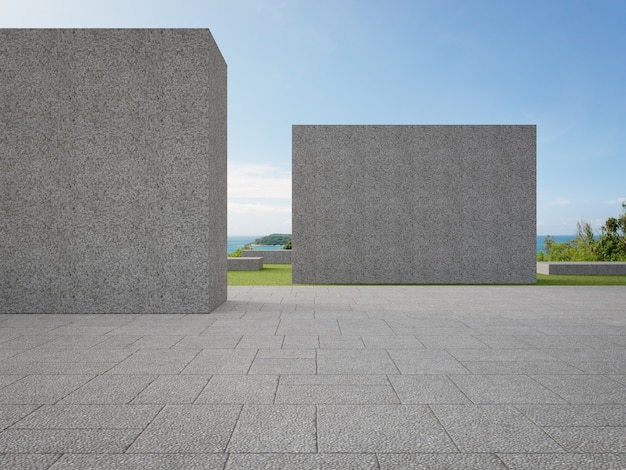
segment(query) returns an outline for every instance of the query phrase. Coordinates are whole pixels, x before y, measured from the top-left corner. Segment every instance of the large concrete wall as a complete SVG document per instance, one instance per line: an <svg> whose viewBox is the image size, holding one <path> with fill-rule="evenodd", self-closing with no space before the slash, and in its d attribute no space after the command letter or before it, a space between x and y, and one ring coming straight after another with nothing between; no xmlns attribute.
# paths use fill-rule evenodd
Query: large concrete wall
<svg viewBox="0 0 626 470"><path fill-rule="evenodd" d="M536 266L536 127L532 125L474 126L329 126L303 125L293 126L293 283L399 284L418 283L534 283Z"/></svg>
<svg viewBox="0 0 626 470"><path fill-rule="evenodd" d="M118 312L139 313L210 312L226 299L226 64L209 30L106 30L54 30L0 30L0 312Z"/></svg>

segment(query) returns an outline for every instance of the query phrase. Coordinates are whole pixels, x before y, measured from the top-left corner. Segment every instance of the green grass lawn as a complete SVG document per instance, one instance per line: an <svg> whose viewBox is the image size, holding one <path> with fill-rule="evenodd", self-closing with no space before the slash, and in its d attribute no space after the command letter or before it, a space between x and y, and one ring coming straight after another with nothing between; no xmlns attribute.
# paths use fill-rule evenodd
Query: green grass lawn
<svg viewBox="0 0 626 470"><path fill-rule="evenodd" d="M255 285L276 286L292 285L292 264L265 264L263 269L258 271L228 271L228 285L235 286L251 286ZM568 286L607 285L619 285L626 286L626 276L622 275L604 276L564 275L551 275L537 274L537 286L545 286L564 285Z"/></svg>
<svg viewBox="0 0 626 470"><path fill-rule="evenodd" d="M263 270L254 271L228 271L228 285L235 286L242 286L267 285L277 286L292 285L292 264L264 264Z"/></svg>
<svg viewBox="0 0 626 470"><path fill-rule="evenodd" d="M579 286L583 286L600 285L604 286L609 285L617 285L626 286L626 275L555 275L537 274L537 285L546 285L551 286L556 285Z"/></svg>

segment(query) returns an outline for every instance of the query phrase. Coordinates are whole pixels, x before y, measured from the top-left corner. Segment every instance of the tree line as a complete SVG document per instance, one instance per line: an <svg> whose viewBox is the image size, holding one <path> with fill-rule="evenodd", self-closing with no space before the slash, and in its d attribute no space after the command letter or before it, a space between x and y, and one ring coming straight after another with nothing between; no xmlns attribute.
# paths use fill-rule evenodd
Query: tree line
<svg viewBox="0 0 626 470"><path fill-rule="evenodd" d="M583 221L577 222L577 234L575 240L558 243L551 236L546 236L544 243L544 249L537 254L537 261L626 261L626 201L622 205L622 213L616 217L609 217L601 228L600 235L596 238L590 224Z"/></svg>

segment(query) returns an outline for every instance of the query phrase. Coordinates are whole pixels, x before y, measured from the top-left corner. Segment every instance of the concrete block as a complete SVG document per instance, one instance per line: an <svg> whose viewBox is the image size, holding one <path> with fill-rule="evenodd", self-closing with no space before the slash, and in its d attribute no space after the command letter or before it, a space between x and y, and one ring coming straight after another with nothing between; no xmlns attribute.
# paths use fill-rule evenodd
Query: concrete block
<svg viewBox="0 0 626 470"><path fill-rule="evenodd" d="M208 29L0 29L0 184L3 202L0 225L0 313L208 313L226 300L226 130L226 64Z"/></svg>
<svg viewBox="0 0 626 470"><path fill-rule="evenodd" d="M537 273L549 275L626 275L626 262L537 262Z"/></svg>
<svg viewBox="0 0 626 470"><path fill-rule="evenodd" d="M266 264L292 264L292 250L242 250L242 257L256 257L261 256Z"/></svg>
<svg viewBox="0 0 626 470"><path fill-rule="evenodd" d="M227 257L228 262L227 265L229 271L252 271L259 270L263 269L263 257Z"/></svg>
<svg viewBox="0 0 626 470"><path fill-rule="evenodd" d="M468 284L535 283L536 217L536 128L532 125L471 126L349 126L297 125L293 128L293 283L344 284Z"/></svg>

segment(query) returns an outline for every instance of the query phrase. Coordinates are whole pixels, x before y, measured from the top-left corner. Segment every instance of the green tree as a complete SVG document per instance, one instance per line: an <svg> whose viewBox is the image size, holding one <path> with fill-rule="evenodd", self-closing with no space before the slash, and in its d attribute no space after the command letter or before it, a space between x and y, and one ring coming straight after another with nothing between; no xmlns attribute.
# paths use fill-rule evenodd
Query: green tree
<svg viewBox="0 0 626 470"><path fill-rule="evenodd" d="M292 248L292 242L291 240L287 242L283 247L283 249L287 250L291 250Z"/></svg>
<svg viewBox="0 0 626 470"><path fill-rule="evenodd" d="M606 220L605 224L601 229L601 234L595 247L595 251L599 259L603 261L626 261L626 201L622 205L622 213L617 218L611 217Z"/></svg>
<svg viewBox="0 0 626 470"><path fill-rule="evenodd" d="M234 252L228 254L228 257L242 257L242 250L241 248L237 248L237 249L233 251Z"/></svg>
<svg viewBox="0 0 626 470"><path fill-rule="evenodd" d="M622 213L617 218L613 217L608 218L601 230L600 236L596 239L590 224L583 221L577 222L577 235L575 239L569 242L557 243L551 236L546 236L544 243L544 250L539 252L537 256L537 261L626 261L626 201L622 206Z"/></svg>

